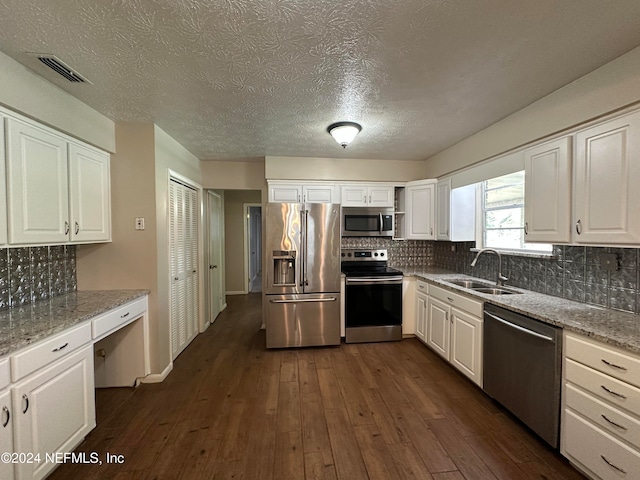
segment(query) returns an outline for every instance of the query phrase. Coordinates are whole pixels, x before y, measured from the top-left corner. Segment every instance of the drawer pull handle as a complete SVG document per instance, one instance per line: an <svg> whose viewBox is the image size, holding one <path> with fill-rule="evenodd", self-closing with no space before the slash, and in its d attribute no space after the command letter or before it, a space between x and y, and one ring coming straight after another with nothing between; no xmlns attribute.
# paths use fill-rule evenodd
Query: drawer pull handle
<svg viewBox="0 0 640 480"><path fill-rule="evenodd" d="M62 350L66 348L69 344L68 342L63 345L59 347L53 349L52 352L57 352Z"/></svg>
<svg viewBox="0 0 640 480"><path fill-rule="evenodd" d="M627 428L617 423L612 421L609 419L603 414L601 414L601 417L610 424L623 430L628 430Z"/></svg>
<svg viewBox="0 0 640 480"><path fill-rule="evenodd" d="M121 318L125 318L130 315L130 312L128 312L122 315L121 314Z"/></svg>
<svg viewBox="0 0 640 480"><path fill-rule="evenodd" d="M620 472L624 474L628 473L627 472L621 468L615 465L609 461L602 455L600 455L604 462L611 467Z"/></svg>
<svg viewBox="0 0 640 480"><path fill-rule="evenodd" d="M24 409L23 410L23 415L24 413L25 415L29 408L29 399L27 395L25 394L22 395L23 402L25 405Z"/></svg>
<svg viewBox="0 0 640 480"><path fill-rule="evenodd" d="M448 302L454 302L454 299L450 297L448 297L446 298L450 301Z"/></svg>
<svg viewBox="0 0 640 480"><path fill-rule="evenodd" d="M621 366L611 363L604 359L601 359L602 362L608 366L613 368L625 371L627 371L627 368L622 366Z"/></svg>
<svg viewBox="0 0 640 480"><path fill-rule="evenodd" d="M3 406L2 411L3 415L6 415L6 419L2 424L3 428L6 428L9 423L10 419L10 413L9 409L5 406Z"/></svg>
<svg viewBox="0 0 640 480"><path fill-rule="evenodd" d="M610 394L623 399L626 399L627 397L614 391L613 391L606 387L602 385L601 384L601 388Z"/></svg>

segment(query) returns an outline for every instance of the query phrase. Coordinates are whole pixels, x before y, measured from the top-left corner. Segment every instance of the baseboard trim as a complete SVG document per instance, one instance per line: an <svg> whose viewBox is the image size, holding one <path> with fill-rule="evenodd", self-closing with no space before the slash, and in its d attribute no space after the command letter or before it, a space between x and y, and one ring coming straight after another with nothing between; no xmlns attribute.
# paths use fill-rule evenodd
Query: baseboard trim
<svg viewBox="0 0 640 480"><path fill-rule="evenodd" d="M169 374L173 368L173 362L171 362L164 370L161 374L151 374L144 377L141 380L142 383L161 383Z"/></svg>

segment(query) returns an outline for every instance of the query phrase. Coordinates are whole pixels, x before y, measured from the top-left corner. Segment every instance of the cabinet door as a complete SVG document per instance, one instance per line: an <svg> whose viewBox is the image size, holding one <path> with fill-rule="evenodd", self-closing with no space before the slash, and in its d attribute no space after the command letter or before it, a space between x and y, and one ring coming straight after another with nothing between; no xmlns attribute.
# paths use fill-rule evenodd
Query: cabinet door
<svg viewBox="0 0 640 480"><path fill-rule="evenodd" d="M83 146L69 143L69 171L70 181L69 186L71 214L71 241L78 242L98 242L111 240L110 215L110 168L109 155L103 152Z"/></svg>
<svg viewBox="0 0 640 480"><path fill-rule="evenodd" d="M640 181L640 112L635 112L576 133L575 198L573 238L575 242L601 244L637 244L640 240L640 216L637 209L640 204L640 189L638 185Z"/></svg>
<svg viewBox="0 0 640 480"><path fill-rule="evenodd" d="M464 374L481 387L482 387L482 356L483 334L483 323L481 319L455 308L451 308L451 345L450 360L452 364Z"/></svg>
<svg viewBox="0 0 640 480"><path fill-rule="evenodd" d="M69 221L67 159L67 144L65 140L44 130L9 117L7 121L7 175L8 223L9 243L14 244L62 243L69 240Z"/></svg>
<svg viewBox="0 0 640 480"><path fill-rule="evenodd" d="M369 186L368 191L368 205L374 207L394 207L394 186Z"/></svg>
<svg viewBox="0 0 640 480"><path fill-rule="evenodd" d="M353 206L359 207L360 206L367 206L368 194L368 190L367 186L363 185L346 185L341 187L341 202L342 206L348 207Z"/></svg>
<svg viewBox="0 0 640 480"><path fill-rule="evenodd" d="M407 218L408 222L407 229L407 239L415 239L432 240L435 238L434 231L434 201L435 197L434 184L414 186L406 187L407 203Z"/></svg>
<svg viewBox="0 0 640 480"><path fill-rule="evenodd" d="M429 296L428 302L427 325L427 332L426 330L427 339L426 344L447 360L450 358L450 311L450 307L446 304Z"/></svg>
<svg viewBox="0 0 640 480"><path fill-rule="evenodd" d="M334 203L334 185L303 185L303 201L310 203Z"/></svg>
<svg viewBox="0 0 640 480"><path fill-rule="evenodd" d="M450 240L450 226L451 212L450 208L451 192L451 180L449 179L442 181L438 181L436 189L436 240Z"/></svg>
<svg viewBox="0 0 640 480"><path fill-rule="evenodd" d="M416 321L416 336L425 343L426 341L428 306L428 296L420 292L416 292L416 311L415 315Z"/></svg>
<svg viewBox="0 0 640 480"><path fill-rule="evenodd" d="M94 376L93 369L93 347L89 345L17 384L13 389L13 410L15 414L15 451L39 453L44 461L45 453L72 451L95 426ZM40 463L16 465L16 476L21 479L40 479L55 467L55 463L43 461Z"/></svg>
<svg viewBox="0 0 640 480"><path fill-rule="evenodd" d="M4 393L0 393L0 453L8 452L9 453L14 452L13 431L13 411L11 401L11 391L7 389ZM14 465L11 463L0 462L0 478L8 480L12 480L14 477Z"/></svg>
<svg viewBox="0 0 640 480"><path fill-rule="evenodd" d="M5 245L7 242L7 219L6 196L6 178L5 145L5 131L4 126L5 118L0 115L0 144L3 148L0 148L0 245Z"/></svg>
<svg viewBox="0 0 640 480"><path fill-rule="evenodd" d="M571 182L571 137L565 137L525 151L525 239L529 242L569 242L571 234L570 217Z"/></svg>
<svg viewBox="0 0 640 480"><path fill-rule="evenodd" d="M277 184L275 185L269 185L269 190L268 201L274 203L298 203L302 201L302 186L298 184Z"/></svg>

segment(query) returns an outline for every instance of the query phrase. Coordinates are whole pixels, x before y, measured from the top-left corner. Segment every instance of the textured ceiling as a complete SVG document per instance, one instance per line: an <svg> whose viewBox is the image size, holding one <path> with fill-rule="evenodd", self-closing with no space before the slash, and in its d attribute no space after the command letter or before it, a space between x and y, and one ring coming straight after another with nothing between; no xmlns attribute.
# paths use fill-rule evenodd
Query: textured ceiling
<svg viewBox="0 0 640 480"><path fill-rule="evenodd" d="M171 0L0 0L0 49L114 120L154 122L201 159L253 158L268 155L370 158L424 159L640 45L640 0L561 0ZM37 64L25 52L53 53L89 79L93 84L69 84ZM363 131L344 152L326 132L327 124L344 119L361 123Z"/></svg>

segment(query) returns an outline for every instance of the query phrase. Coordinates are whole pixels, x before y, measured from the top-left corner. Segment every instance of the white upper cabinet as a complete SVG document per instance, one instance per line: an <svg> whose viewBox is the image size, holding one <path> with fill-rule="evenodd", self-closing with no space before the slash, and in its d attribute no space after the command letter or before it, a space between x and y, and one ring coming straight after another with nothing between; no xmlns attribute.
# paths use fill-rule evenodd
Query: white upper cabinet
<svg viewBox="0 0 640 480"><path fill-rule="evenodd" d="M69 186L71 215L72 222L71 229L71 242L95 242L111 240L110 215L110 159L108 154L84 146L71 143L69 147L69 174L70 182Z"/></svg>
<svg viewBox="0 0 640 480"><path fill-rule="evenodd" d="M580 131L576 135L576 152L574 174L575 193L573 240L578 243L601 244L637 244L640 240L640 216L638 210L640 201L640 112L634 112Z"/></svg>
<svg viewBox="0 0 640 480"><path fill-rule="evenodd" d="M425 180L427 181L409 182L405 188L406 214L406 239L414 239L431 240L435 239L434 225L435 217L435 180Z"/></svg>
<svg viewBox="0 0 640 480"><path fill-rule="evenodd" d="M394 186L382 185L369 185L364 184L360 185L341 185L341 205L347 207L394 207Z"/></svg>
<svg viewBox="0 0 640 480"><path fill-rule="evenodd" d="M524 151L525 169L525 237L527 242L564 243L571 241L571 221L571 137L563 137Z"/></svg>
<svg viewBox="0 0 640 480"><path fill-rule="evenodd" d="M331 183L308 183L302 184L298 183L276 182L269 182L268 195L268 201L272 203L338 203L335 192L335 186Z"/></svg>
<svg viewBox="0 0 640 480"><path fill-rule="evenodd" d="M436 187L436 240L454 241L454 242L475 240L476 189L475 185L469 185L453 189L451 187L451 179L439 180Z"/></svg>
<svg viewBox="0 0 640 480"><path fill-rule="evenodd" d="M6 173L5 148L0 148L0 245L5 245L7 242L7 220L6 197ZM0 146L5 146L5 126L4 128L5 117L0 114Z"/></svg>
<svg viewBox="0 0 640 480"><path fill-rule="evenodd" d="M68 241L70 231L68 197L67 142L62 138L37 127L12 118L7 118L7 175L8 223L9 243L15 244L62 243Z"/></svg>

